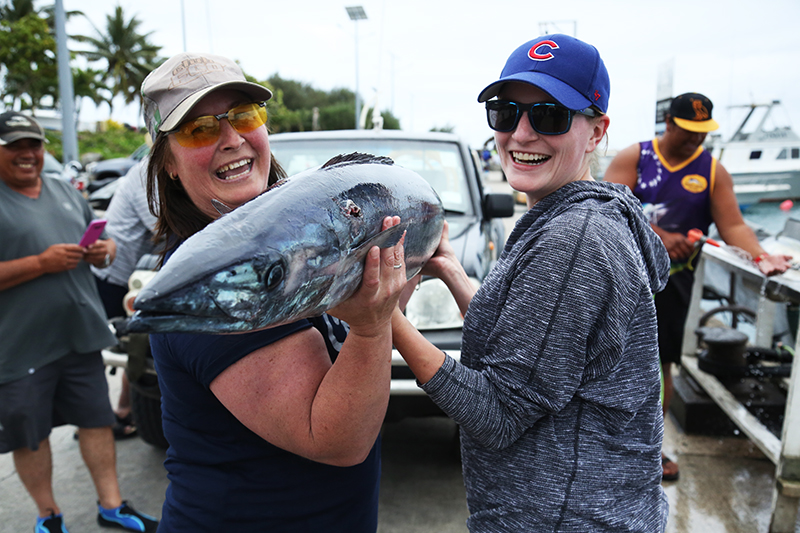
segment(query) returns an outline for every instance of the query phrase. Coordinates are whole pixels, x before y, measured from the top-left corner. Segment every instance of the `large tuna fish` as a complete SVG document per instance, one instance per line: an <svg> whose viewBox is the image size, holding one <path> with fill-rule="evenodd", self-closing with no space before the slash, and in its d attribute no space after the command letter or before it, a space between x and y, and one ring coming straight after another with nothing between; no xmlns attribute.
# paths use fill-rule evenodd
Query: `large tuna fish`
<svg viewBox="0 0 800 533"><path fill-rule="evenodd" d="M333 158L321 167L297 174L272 187L263 194L220 218L187 240L178 248L151 282L139 293L134 305L137 310L129 325L132 332L186 332L231 333L257 330L321 314L351 296L361 283L365 255L372 246L392 247L407 230L404 244L406 272L409 279L417 273L437 248L444 221L444 211L439 197L427 182L414 172L395 165L391 159L363 154L351 154ZM401 224L381 233L383 218L394 215L401 216Z"/></svg>

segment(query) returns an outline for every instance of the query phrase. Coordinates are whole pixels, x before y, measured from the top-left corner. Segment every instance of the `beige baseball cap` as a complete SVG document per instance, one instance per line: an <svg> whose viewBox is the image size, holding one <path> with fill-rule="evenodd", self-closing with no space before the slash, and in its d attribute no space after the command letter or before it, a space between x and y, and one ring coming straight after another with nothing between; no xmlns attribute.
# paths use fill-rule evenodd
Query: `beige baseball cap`
<svg viewBox="0 0 800 533"><path fill-rule="evenodd" d="M141 88L146 125L153 140L159 131L166 132L174 130L198 102L209 93L223 88L239 90L249 95L256 101L266 101L272 97L271 91L264 86L247 81L240 67L234 61L221 56L191 53L180 53L170 58L146 77Z"/></svg>

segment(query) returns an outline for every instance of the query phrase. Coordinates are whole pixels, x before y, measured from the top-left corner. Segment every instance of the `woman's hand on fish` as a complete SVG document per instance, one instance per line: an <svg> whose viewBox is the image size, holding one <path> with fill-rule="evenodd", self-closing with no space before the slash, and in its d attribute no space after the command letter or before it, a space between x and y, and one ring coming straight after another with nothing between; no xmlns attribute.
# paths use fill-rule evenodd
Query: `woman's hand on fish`
<svg viewBox="0 0 800 533"><path fill-rule="evenodd" d="M368 252L360 286L354 295L327 313L348 323L351 332L364 336L375 336L383 333L383 328L390 327L392 313L406 284L406 273L403 247L405 236L404 234L397 245L382 249L374 247ZM382 230L384 231L400 223L400 217L385 217Z"/></svg>
<svg viewBox="0 0 800 533"><path fill-rule="evenodd" d="M449 240L447 223L445 220L440 241L440 242L434 254L425 264L418 275L409 280L399 300L399 306L401 310L404 310L414 291L420 282L423 275L436 277L446 281L447 274L457 272L463 270L452 246Z"/></svg>
<svg viewBox="0 0 800 533"><path fill-rule="evenodd" d="M440 242L433 256L429 259L421 270L421 274L444 279L448 272L452 273L455 270L463 270L455 252L449 240L449 227L447 221L445 221Z"/></svg>
<svg viewBox="0 0 800 533"><path fill-rule="evenodd" d="M476 291L476 287L470 279L460 262L449 240L449 227L446 220L443 227L441 240L437 249L421 270L421 274L437 277L445 283L456 301L462 314L465 315L470 302Z"/></svg>

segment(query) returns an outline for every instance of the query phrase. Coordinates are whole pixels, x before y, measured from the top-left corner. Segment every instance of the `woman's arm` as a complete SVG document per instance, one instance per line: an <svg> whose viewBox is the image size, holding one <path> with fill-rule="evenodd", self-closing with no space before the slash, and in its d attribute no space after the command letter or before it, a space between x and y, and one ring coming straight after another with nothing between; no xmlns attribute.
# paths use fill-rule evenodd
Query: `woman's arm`
<svg viewBox="0 0 800 533"><path fill-rule="evenodd" d="M477 329L482 324L490 324L489 329L480 335L480 346L465 346L462 351L479 352L480 366L472 368L448 358L428 342L396 311L393 319L394 343L433 401L465 431L487 448L502 449L512 444L543 416L557 413L569 403L580 385L587 364L600 353L605 365L613 366L613 358L619 355L617 327L630 319L638 288L635 283L620 283L625 264L636 264L620 254L618 228L600 225L587 240L582 239L579 224L563 218L558 224L559 230L538 236L533 247L518 261L507 294L480 293L485 297L473 302L469 312Z"/></svg>
<svg viewBox="0 0 800 533"><path fill-rule="evenodd" d="M110 238L106 239L100 239L88 247L87 251L84 255L84 260L88 263L98 268L105 268L113 262L116 256L116 243ZM109 259L109 264L104 263L107 255Z"/></svg>
<svg viewBox="0 0 800 533"><path fill-rule="evenodd" d="M392 320L393 343L404 359L417 380L424 385L438 372L445 359L444 353L429 341L412 325L398 308L394 313Z"/></svg>
<svg viewBox="0 0 800 533"><path fill-rule="evenodd" d="M415 376L422 384L427 383L440 368L445 359L443 352L427 340L406 318L401 311L410 297L411 291L420 278L415 276L409 283L400 300L400 308L396 309L392 317L393 343L404 359ZM436 251L423 268L420 275L428 275L440 278L447 286L456 301L462 315L465 315L476 289L458 260L449 240L449 227L445 220L440 243Z"/></svg>

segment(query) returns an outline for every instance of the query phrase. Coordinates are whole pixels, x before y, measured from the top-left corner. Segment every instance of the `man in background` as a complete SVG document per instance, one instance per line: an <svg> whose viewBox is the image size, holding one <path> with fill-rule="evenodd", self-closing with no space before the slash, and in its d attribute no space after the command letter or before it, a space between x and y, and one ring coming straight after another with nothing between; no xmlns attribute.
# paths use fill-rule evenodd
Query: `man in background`
<svg viewBox="0 0 800 533"><path fill-rule="evenodd" d="M45 135L40 125L33 119L15 111L0 114L0 339L0 453L12 452L17 473L38 508L35 533L67 533L63 517L54 497L52 483L52 457L49 439L51 428L70 423L79 427L81 453L94 482L98 500L98 523L102 526L145 532L155 531L158 523L154 518L139 513L121 499L116 472L115 446L111 428L115 418L108 397L108 385L100 349L114 343L89 265L105 268L113 261L117 249L112 239L101 239L85 248L77 244L94 215L86 200L67 182L42 176Z"/></svg>
<svg viewBox="0 0 800 533"><path fill-rule="evenodd" d="M718 124L712 117L713 103L700 93L686 93L673 98L666 119L666 130L659 138L631 145L618 153L605 172L604 181L626 184L641 202L646 213L650 214L651 225L666 247L671 261L670 277L666 288L655 296L659 333L659 347L664 381L662 412L667 415L673 391L672 366L680 363L685 325L694 278L693 261L700 249L686 237L689 230L697 228L706 236L713 221L723 241L746 251L763 274L770 275L785 272L790 266L788 256L767 254L760 245L754 232L744 221L735 196L731 174L702 146L707 134L719 128ZM673 481L679 478L679 466L662 452L663 481Z"/></svg>

